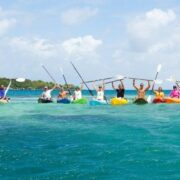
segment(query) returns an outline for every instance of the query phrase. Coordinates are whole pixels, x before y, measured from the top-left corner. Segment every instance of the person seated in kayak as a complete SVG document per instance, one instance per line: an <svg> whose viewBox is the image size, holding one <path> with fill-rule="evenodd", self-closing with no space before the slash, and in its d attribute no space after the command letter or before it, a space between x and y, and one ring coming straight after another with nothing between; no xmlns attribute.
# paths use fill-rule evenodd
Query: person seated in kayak
<svg viewBox="0 0 180 180"><path fill-rule="evenodd" d="M57 98L59 99L63 99L67 98L68 92L69 91L65 91L63 87L61 88L59 89L61 89L59 93Z"/></svg>
<svg viewBox="0 0 180 180"><path fill-rule="evenodd" d="M155 98L158 99L162 99L163 100L165 96L164 91L163 93L162 87L159 87L158 90L153 90L154 94L155 94Z"/></svg>
<svg viewBox="0 0 180 180"><path fill-rule="evenodd" d="M80 88L78 85L75 89L73 96L73 99L76 100L82 99L82 93L83 85L82 83Z"/></svg>
<svg viewBox="0 0 180 180"><path fill-rule="evenodd" d="M137 87L135 83L135 78L133 81L133 86L137 91L138 97L135 99L145 99L145 95L148 90L149 90L151 86L150 85L150 81L146 81L148 82L148 86L145 88L144 89L144 85L145 84L141 83L139 88Z"/></svg>
<svg viewBox="0 0 180 180"><path fill-rule="evenodd" d="M124 98L125 90L124 85L122 80L120 80L120 83L117 90L117 88L115 88L113 81L112 83L112 87L115 91L116 89L117 94L117 98Z"/></svg>
<svg viewBox="0 0 180 180"><path fill-rule="evenodd" d="M51 89L50 89L46 86L45 85L44 90L40 98L44 100L51 100L52 98L51 94L52 92L57 86L56 85Z"/></svg>
<svg viewBox="0 0 180 180"><path fill-rule="evenodd" d="M7 100L7 101L11 99L7 97L5 93L6 89L4 85L1 85L0 88L0 100Z"/></svg>
<svg viewBox="0 0 180 180"><path fill-rule="evenodd" d="M5 89L4 85L1 85L0 88L0 99L4 99L5 95Z"/></svg>
<svg viewBox="0 0 180 180"><path fill-rule="evenodd" d="M105 89L105 86L103 81L103 85L99 85L97 88L95 84L93 84L95 91L96 89L97 94L97 98L96 99L100 101L104 101L105 99L104 93Z"/></svg>
<svg viewBox="0 0 180 180"><path fill-rule="evenodd" d="M173 86L173 90L171 91L170 96L172 98L180 98L180 91L178 87L177 86Z"/></svg>

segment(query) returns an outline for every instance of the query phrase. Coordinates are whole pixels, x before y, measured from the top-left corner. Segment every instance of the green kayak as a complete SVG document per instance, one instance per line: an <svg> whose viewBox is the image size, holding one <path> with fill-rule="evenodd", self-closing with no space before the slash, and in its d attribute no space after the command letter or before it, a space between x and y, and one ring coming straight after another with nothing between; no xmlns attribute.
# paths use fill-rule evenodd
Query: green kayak
<svg viewBox="0 0 180 180"><path fill-rule="evenodd" d="M83 99L80 99L72 101L72 104L87 104L88 102L89 101L85 98L81 98Z"/></svg>
<svg viewBox="0 0 180 180"><path fill-rule="evenodd" d="M138 98L140 99L136 99L134 102L135 104L140 105L147 104L148 103L147 100L146 100L142 98Z"/></svg>

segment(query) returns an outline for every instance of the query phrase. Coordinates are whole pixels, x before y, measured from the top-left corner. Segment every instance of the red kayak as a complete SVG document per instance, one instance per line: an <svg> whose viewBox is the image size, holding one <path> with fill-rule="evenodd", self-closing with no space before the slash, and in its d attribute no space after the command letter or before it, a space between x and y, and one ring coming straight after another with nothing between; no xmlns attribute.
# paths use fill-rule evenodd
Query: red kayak
<svg viewBox="0 0 180 180"><path fill-rule="evenodd" d="M165 100L160 98L155 98L153 101L153 103L157 104L158 103L165 103Z"/></svg>

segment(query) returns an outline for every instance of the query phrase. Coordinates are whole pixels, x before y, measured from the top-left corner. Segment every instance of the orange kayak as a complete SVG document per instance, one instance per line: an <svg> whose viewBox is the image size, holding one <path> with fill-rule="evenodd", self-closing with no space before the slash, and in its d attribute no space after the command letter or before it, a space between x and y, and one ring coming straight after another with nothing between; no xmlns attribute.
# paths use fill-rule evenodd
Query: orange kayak
<svg viewBox="0 0 180 180"><path fill-rule="evenodd" d="M165 98L165 103L180 103L180 98L172 98L168 97L170 98Z"/></svg>

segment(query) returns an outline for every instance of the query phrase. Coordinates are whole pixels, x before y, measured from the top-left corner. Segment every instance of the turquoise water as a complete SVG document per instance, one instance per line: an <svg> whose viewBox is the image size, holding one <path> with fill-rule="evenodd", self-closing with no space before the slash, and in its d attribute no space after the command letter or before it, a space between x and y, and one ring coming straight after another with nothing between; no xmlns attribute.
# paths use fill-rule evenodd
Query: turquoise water
<svg viewBox="0 0 180 180"><path fill-rule="evenodd" d="M0 106L0 179L92 179L180 179L180 105L168 105L164 104L158 105L149 105L139 106L130 104L130 105L114 107L110 106L106 106L72 105L48 104L37 104L36 101L39 92L30 91L14 91L10 93L13 101L9 104ZM129 97L133 96L134 91L127 92ZM109 92L108 96L113 96L113 92Z"/></svg>

